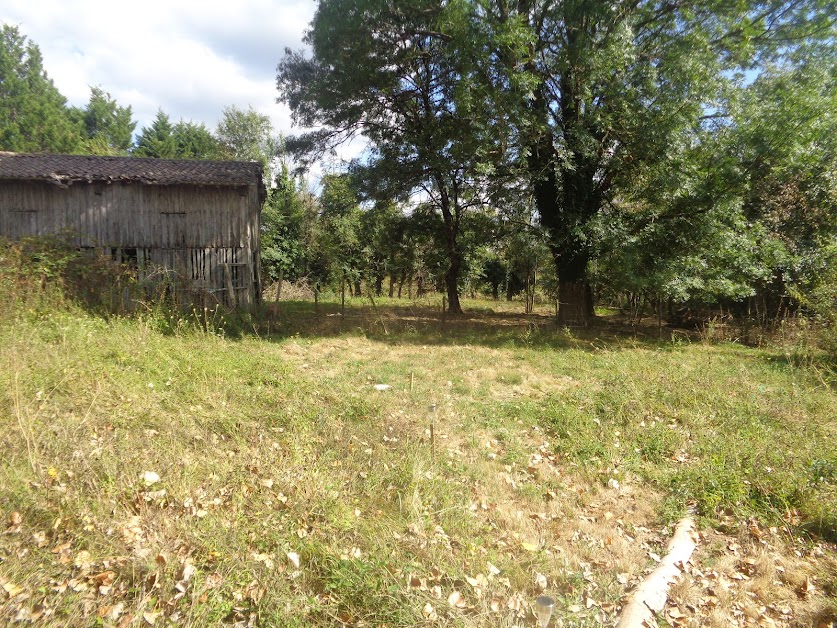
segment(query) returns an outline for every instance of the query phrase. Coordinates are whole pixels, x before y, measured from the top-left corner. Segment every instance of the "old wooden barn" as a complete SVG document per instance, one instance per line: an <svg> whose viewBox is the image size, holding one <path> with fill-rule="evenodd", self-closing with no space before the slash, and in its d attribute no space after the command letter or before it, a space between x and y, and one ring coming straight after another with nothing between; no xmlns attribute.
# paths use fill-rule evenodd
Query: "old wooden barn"
<svg viewBox="0 0 837 628"><path fill-rule="evenodd" d="M0 236L15 239L30 236L64 234L75 247L97 250L137 269L139 276L164 275L175 280L194 302L249 306L259 300L261 292L259 250L260 209L265 195L260 164L248 162L177 160L98 156L45 155L0 153Z"/></svg>

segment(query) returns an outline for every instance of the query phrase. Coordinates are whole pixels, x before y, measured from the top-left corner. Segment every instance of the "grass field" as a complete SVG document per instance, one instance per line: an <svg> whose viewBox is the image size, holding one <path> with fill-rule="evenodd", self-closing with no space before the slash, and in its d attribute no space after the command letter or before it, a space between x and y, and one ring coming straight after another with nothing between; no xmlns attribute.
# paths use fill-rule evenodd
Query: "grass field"
<svg viewBox="0 0 837 628"><path fill-rule="evenodd" d="M432 303L355 302L340 316L339 305L281 302L262 316L226 324L216 315L183 320L100 318L70 308L21 311L0 323L0 506L0 622L29 621L47 625L176 625L533 626L532 600L543 590L557 599L554 625L589 626L614 623L623 599L662 554L675 521L689 510L698 516L703 534L690 576L676 586L662 625L829 625L835 621L837 585L837 391L818 371L799 366L785 350L706 342L679 332L626 328L608 315L587 331L557 329L546 312L524 317L521 304L465 301L466 317L444 320ZM432 440L429 404L437 404Z"/></svg>

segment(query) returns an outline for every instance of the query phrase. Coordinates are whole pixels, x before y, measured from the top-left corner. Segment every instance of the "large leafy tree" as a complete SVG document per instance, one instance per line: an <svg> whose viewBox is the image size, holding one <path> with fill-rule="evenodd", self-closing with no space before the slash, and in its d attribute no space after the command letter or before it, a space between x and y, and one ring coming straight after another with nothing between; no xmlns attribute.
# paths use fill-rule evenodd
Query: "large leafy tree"
<svg viewBox="0 0 837 628"><path fill-rule="evenodd" d="M262 262L265 274L277 283L277 300L281 295L282 281L286 279L294 281L306 273L306 262L305 229L307 214L311 213L312 204L307 201L307 196L303 188L303 182L294 179L287 163L281 162L274 186L269 190L267 200L262 211Z"/></svg>
<svg viewBox="0 0 837 628"><path fill-rule="evenodd" d="M330 275L350 283L356 295L360 296L362 274L365 269L363 250L363 244L360 239L361 211L357 191L350 177L345 174L326 174L322 180L322 190L320 196L321 248L329 261Z"/></svg>
<svg viewBox="0 0 837 628"><path fill-rule="evenodd" d="M257 161L263 166L266 180L273 180L275 162L282 145L282 139L275 133L269 116L261 114L251 107L246 110L234 106L224 107L221 119L218 124L216 132L222 158L247 161Z"/></svg>
<svg viewBox="0 0 837 628"><path fill-rule="evenodd" d="M593 303L587 267L597 252L590 228L605 209L624 200L652 172L675 159L691 129L718 104L733 69L747 67L771 54L785 53L806 37L822 35L828 28L830 2L817 0L742 2L656 0L606 3L583 0L525 0L513 4L503 0L479 2L483 24L513 25L525 32L530 45L525 57L500 49L495 59L512 73L525 72L535 81L534 90L519 93L518 106L528 109L529 118L520 135L540 221L548 233L558 275L562 320L584 322L593 315Z"/></svg>
<svg viewBox="0 0 837 628"><path fill-rule="evenodd" d="M85 108L72 108L70 112L71 118L81 125L85 139L85 151L93 154L112 155L118 155L127 154L133 142L132 135L137 123L132 120L132 110L130 106L124 107L119 106L109 93L98 87L92 87L90 98Z"/></svg>
<svg viewBox="0 0 837 628"><path fill-rule="evenodd" d="M82 137L79 126L71 119L66 102L43 68L43 60L38 46L22 35L17 27L3 24L0 33L0 150L23 152L73 153L82 150Z"/></svg>
<svg viewBox="0 0 837 628"><path fill-rule="evenodd" d="M837 49L831 43L804 48L782 63L768 66L744 92L731 109L731 125L726 131L728 154L736 155L739 165L735 182L747 221L760 223L771 239L785 250L789 263L784 267L775 269L778 279L803 285L813 280L823 265L822 251L837 245Z"/></svg>
<svg viewBox="0 0 837 628"><path fill-rule="evenodd" d="M438 212L444 225L444 248L447 258L445 280L450 312L460 312L459 281L465 257L460 238L463 216L468 209L487 203L490 177L506 157L496 114L484 85L477 80L483 67L478 63L488 47L464 2L439 3L426 0L393 3L382 0L321 0L306 39L314 56L287 50L278 68L277 83L281 100L290 104L296 124L320 129L288 142L300 154L320 156L342 142L362 134L370 144L368 159L355 167L354 175L375 187L383 198L419 196Z"/></svg>
<svg viewBox="0 0 837 628"><path fill-rule="evenodd" d="M680 139L686 148L679 150L671 161L646 170L646 180L638 182L631 202L622 202L616 212L612 207L598 216L597 229L608 245L598 265L600 282L615 291L625 290L676 303L721 304L764 320L782 315L790 304L788 285L798 295L827 275L828 253L837 241L837 155L833 138L837 135L834 46L826 45L804 46L778 62L769 63L745 85L738 86L694 131Z"/></svg>
<svg viewBox="0 0 837 628"><path fill-rule="evenodd" d="M392 277L396 268L395 258L399 251L399 244L400 226L403 215L397 204L391 200L386 199L376 202L362 212L360 217L359 234L360 240L363 246L363 255L365 266L365 273L371 284L371 288L378 297L382 295L384 278L388 274ZM391 278L391 285L395 282Z"/></svg>

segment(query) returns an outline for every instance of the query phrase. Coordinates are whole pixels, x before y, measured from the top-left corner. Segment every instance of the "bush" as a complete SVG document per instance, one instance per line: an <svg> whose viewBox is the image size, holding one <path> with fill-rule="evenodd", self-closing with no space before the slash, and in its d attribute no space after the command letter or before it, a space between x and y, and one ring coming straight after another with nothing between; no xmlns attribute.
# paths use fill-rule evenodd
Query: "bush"
<svg viewBox="0 0 837 628"><path fill-rule="evenodd" d="M208 307L194 306L203 295L194 294L169 271L164 269L144 268L142 273L135 267L117 262L92 248L79 248L68 244L61 237L33 237L16 241L0 238L0 321L11 322L23 316L46 317L57 311L77 308L98 316L136 316L161 333L176 335L190 330L224 336L229 331L237 332L252 325L249 313L240 312L232 313L218 304Z"/></svg>
<svg viewBox="0 0 837 628"><path fill-rule="evenodd" d="M820 328L819 343L821 347L827 354L832 368L837 367L837 244L823 251L822 260L819 269L807 288L803 289L797 287L791 289L792 294L812 316Z"/></svg>
<svg viewBox="0 0 837 628"><path fill-rule="evenodd" d="M102 314L122 313L131 308L132 301L140 295L135 270L96 253L95 249L72 247L59 237L34 237L15 241L0 238L0 297L4 315L9 318L22 311L40 311L77 306Z"/></svg>

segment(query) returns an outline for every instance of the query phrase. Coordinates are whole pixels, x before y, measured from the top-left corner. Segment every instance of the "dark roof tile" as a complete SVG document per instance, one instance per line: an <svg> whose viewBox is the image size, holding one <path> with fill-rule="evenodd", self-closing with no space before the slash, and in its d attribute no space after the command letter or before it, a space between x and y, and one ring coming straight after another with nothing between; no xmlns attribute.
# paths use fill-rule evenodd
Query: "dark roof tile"
<svg viewBox="0 0 837 628"><path fill-rule="evenodd" d="M21 154L0 152L0 180L42 180L65 186L78 182L132 182L150 185L165 185L184 184L222 186L238 186L255 184L262 188L262 167L256 162L162 159L127 157L38 154Z"/></svg>

